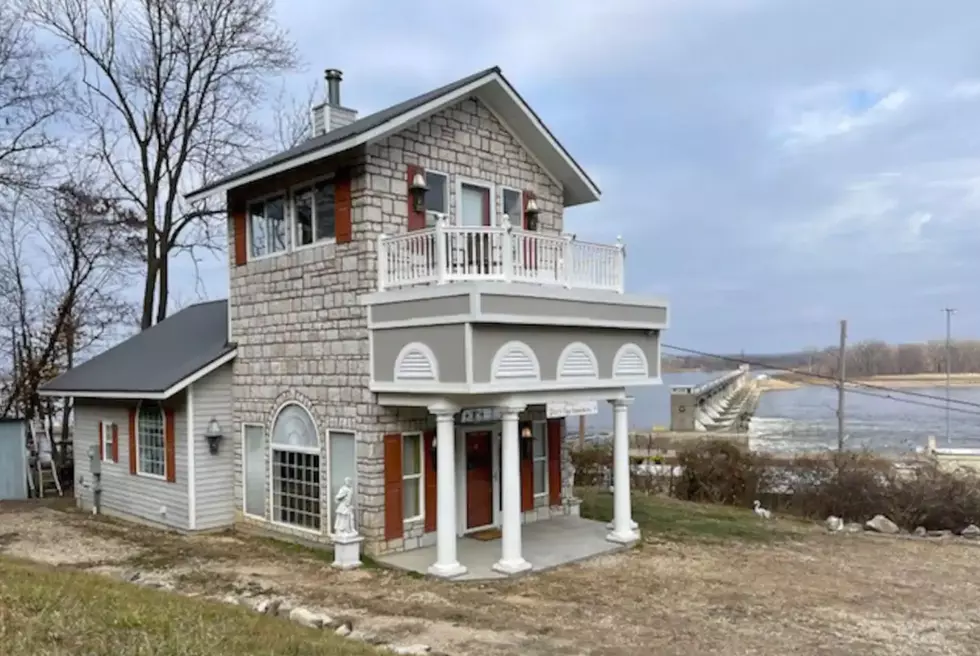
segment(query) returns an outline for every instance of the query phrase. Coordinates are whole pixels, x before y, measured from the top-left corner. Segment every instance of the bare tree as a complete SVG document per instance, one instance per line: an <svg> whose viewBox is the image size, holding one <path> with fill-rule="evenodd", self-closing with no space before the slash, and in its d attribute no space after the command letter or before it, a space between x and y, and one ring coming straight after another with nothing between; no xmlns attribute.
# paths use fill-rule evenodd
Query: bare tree
<svg viewBox="0 0 980 656"><path fill-rule="evenodd" d="M47 55L34 40L31 27L9 3L0 3L0 192L36 187L53 141L44 128L58 110L58 93L46 66Z"/></svg>
<svg viewBox="0 0 980 656"><path fill-rule="evenodd" d="M146 277L142 298L141 325L144 329L166 317L169 292L169 262L176 253L217 248L216 234L222 234L210 220L224 209L205 205L190 207L182 203L182 192L213 175L237 166L264 141L262 128L254 121L265 95L267 81L296 67L295 47L273 20L273 0L23 0L27 16L69 46L77 57L81 68L80 102L73 108L91 133L96 156L109 171L120 196L135 204L144 220L144 258Z"/></svg>
<svg viewBox="0 0 980 656"><path fill-rule="evenodd" d="M80 184L64 185L49 193L41 203L29 204L21 197L10 212L0 212L0 289L4 292L0 300L0 333L9 337L8 352L13 364L0 405L0 417L15 412L30 420L39 415L43 406L37 393L40 385L74 364L75 358L102 345L119 325L137 325L131 305L124 301L125 284L139 265L135 260L132 244L142 238L142 220L119 203ZM67 437L69 407L63 407L62 429Z"/></svg>

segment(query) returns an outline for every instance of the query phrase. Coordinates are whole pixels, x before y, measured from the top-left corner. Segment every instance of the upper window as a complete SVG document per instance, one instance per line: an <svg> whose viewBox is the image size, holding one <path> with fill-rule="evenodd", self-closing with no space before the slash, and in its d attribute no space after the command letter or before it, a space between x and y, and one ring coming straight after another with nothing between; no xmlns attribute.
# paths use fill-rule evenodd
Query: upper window
<svg viewBox="0 0 980 656"><path fill-rule="evenodd" d="M296 190L293 195L292 203L295 235L294 242L297 246L309 245L321 241L335 239L335 201L334 186L332 182L326 181Z"/></svg>
<svg viewBox="0 0 980 656"><path fill-rule="evenodd" d="M449 203L448 192L448 179L446 175L440 173L430 172L426 172L426 183L428 190L425 195L426 215L427 225L433 225L437 219L447 215Z"/></svg>
<svg viewBox="0 0 980 656"><path fill-rule="evenodd" d="M254 202L249 205L249 220L250 256L259 257L285 251L288 246L288 237L287 222L285 212L285 196L280 195L260 201Z"/></svg>
<svg viewBox="0 0 980 656"><path fill-rule="evenodd" d="M137 473L142 474L161 477L166 477L165 431L164 411L161 407L150 405L141 405L138 411L136 420L137 458Z"/></svg>
<svg viewBox="0 0 980 656"><path fill-rule="evenodd" d="M302 406L293 403L282 408L278 414L272 429L271 441L272 481L272 516L275 521L315 531L321 531L321 494L320 449L315 424L311 416Z"/></svg>
<svg viewBox="0 0 980 656"><path fill-rule="evenodd" d="M541 495L547 493L547 455L546 424L542 422L535 422L533 425L533 487L535 495Z"/></svg>
<svg viewBox="0 0 980 656"><path fill-rule="evenodd" d="M503 213L507 215L512 226L519 227L523 226L523 216L522 193L512 189L504 188L502 191L501 204Z"/></svg>
<svg viewBox="0 0 980 656"><path fill-rule="evenodd" d="M403 433L402 453L403 497L403 517L407 521L419 518L422 514L421 494L422 490L422 436L417 433Z"/></svg>

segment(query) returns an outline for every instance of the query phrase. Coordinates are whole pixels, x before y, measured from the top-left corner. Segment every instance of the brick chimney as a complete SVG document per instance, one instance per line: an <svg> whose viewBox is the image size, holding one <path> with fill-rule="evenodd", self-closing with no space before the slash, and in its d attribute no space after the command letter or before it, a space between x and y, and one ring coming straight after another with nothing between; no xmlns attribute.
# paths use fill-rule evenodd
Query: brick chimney
<svg viewBox="0 0 980 656"><path fill-rule="evenodd" d="M340 86L343 76L341 71L337 69L327 69L324 74L325 82L326 98L324 102L312 108L313 137L317 137L329 132L345 126L357 120L357 111L343 107L340 100Z"/></svg>

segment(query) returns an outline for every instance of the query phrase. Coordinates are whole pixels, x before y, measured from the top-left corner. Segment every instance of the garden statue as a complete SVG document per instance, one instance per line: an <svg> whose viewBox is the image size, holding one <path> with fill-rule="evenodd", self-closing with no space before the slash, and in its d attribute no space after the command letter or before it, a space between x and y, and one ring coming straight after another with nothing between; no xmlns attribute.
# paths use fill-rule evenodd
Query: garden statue
<svg viewBox="0 0 980 656"><path fill-rule="evenodd" d="M335 498L336 506L335 511L334 534L338 536L352 536L357 534L354 522L352 501L353 493L351 485L351 479L347 477L338 492Z"/></svg>

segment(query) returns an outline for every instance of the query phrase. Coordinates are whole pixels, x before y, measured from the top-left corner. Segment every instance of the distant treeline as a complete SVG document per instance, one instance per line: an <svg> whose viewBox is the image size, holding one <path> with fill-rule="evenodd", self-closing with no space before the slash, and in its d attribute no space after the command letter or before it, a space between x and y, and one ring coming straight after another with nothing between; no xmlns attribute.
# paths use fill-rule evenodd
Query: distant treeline
<svg viewBox="0 0 980 656"><path fill-rule="evenodd" d="M945 371L945 341L892 345L876 339L849 344L847 349L846 370L848 377L906 374L941 373ZM756 368L792 369L823 375L836 375L838 367L838 347L828 347L823 349L810 348L799 352L783 354L739 354L716 356L677 355L665 356L663 364L665 371L691 370L716 371L736 368L739 361L749 362ZM980 340L961 340L950 343L950 369L952 373L980 373Z"/></svg>

